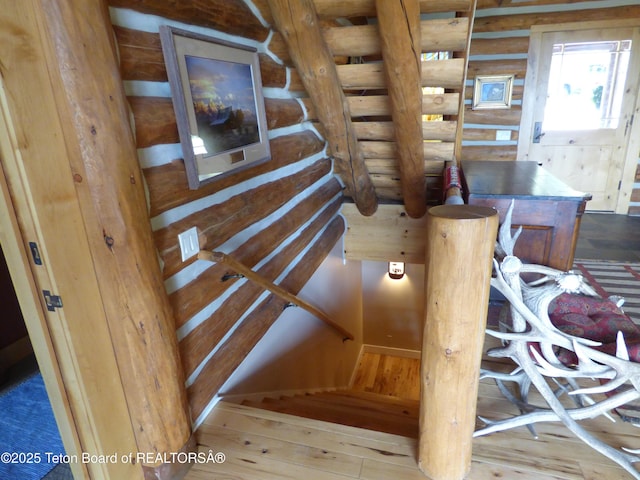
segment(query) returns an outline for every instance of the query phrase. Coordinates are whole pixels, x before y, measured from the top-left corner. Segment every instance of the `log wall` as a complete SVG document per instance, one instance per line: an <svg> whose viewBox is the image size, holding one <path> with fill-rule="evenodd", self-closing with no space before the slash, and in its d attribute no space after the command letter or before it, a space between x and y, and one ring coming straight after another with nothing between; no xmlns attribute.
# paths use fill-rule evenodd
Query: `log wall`
<svg viewBox="0 0 640 480"><path fill-rule="evenodd" d="M637 18L640 24L640 7L624 0L607 2L547 0L536 1L492 0L478 0L471 44L465 101L462 160L515 160L520 125L524 80L526 73L530 29L532 25L539 25L591 20L608 20ZM515 74L512 107L507 110L472 110L473 86L475 75ZM629 210L629 214L640 214L640 172L638 172ZM496 133L500 130L509 131L511 139L507 141L496 141Z"/></svg>
<svg viewBox="0 0 640 480"><path fill-rule="evenodd" d="M109 0L111 17L121 61L121 71L133 118L140 161L147 185L151 220L166 287L174 313L181 357L187 378L187 389L193 422L197 425L213 404L221 387L284 310L284 302L244 279L221 280L230 268L194 258L181 262L177 235L190 227L198 227L200 249L222 251L295 294L303 287L343 234L346 225L338 215L343 189L332 173L332 165L325 152L325 140L316 134L304 107L289 90L292 71L265 43L271 32L261 13L242 0L182 1L167 3L161 0ZM256 48L259 53L271 153L270 161L224 177L195 190L189 190L158 32L159 26L167 23L200 33ZM342 345L340 336L335 335L335 343Z"/></svg>

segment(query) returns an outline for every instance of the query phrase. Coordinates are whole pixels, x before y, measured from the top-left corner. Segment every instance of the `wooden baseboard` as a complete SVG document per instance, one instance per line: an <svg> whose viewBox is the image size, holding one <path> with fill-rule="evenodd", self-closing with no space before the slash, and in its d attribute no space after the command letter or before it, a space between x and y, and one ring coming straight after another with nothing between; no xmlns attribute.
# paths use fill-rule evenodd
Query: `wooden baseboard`
<svg viewBox="0 0 640 480"><path fill-rule="evenodd" d="M421 352L417 350L402 349L398 348L365 344L363 347L363 353L370 353L393 356L401 357L405 358L420 359L421 357Z"/></svg>

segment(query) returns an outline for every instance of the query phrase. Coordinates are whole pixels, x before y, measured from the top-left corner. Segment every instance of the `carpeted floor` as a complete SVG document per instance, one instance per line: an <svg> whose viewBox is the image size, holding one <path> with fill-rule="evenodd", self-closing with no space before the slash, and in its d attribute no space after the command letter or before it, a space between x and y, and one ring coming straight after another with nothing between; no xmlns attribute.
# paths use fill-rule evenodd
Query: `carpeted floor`
<svg viewBox="0 0 640 480"><path fill-rule="evenodd" d="M580 272L601 297L605 298L613 295L617 295L625 298L625 303L623 309L627 315L633 319L635 323L640 324L640 263L612 262L604 261L582 260L576 260L574 263L574 270Z"/></svg>
<svg viewBox="0 0 640 480"><path fill-rule="evenodd" d="M40 480L57 465L56 455L64 454L64 449L47 395L42 377L39 373L34 373L21 382L3 390L0 396L0 449L2 456L0 463L0 479Z"/></svg>

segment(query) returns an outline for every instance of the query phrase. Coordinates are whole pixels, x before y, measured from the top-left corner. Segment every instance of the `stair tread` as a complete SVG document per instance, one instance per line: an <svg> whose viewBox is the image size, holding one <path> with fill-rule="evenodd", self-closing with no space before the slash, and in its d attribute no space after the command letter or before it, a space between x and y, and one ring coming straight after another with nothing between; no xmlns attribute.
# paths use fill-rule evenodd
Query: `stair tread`
<svg viewBox="0 0 640 480"><path fill-rule="evenodd" d="M388 410L385 405L377 405L371 402L367 403L358 402L354 404L346 403L339 401L329 401L325 398L321 399L314 396L297 396L286 400L289 403L295 405L312 405L322 409L340 411L360 416L383 415L396 421L402 421L405 419L411 421L417 420L417 415L411 415L407 413Z"/></svg>
<svg viewBox="0 0 640 480"><path fill-rule="evenodd" d="M374 400L381 403L396 405L411 406L419 406L419 400L406 398L374 392L359 390L353 390L342 389L329 392L324 392L322 393L362 398Z"/></svg>
<svg viewBox="0 0 640 480"><path fill-rule="evenodd" d="M378 402L371 398L365 399L352 398L347 395L330 395L324 394L306 395L300 395L276 399L267 397L260 402L252 401L244 401L242 405L308 418L405 436L417 438L418 434L418 420L414 410L412 414L409 409L397 411L398 407Z"/></svg>
<svg viewBox="0 0 640 480"><path fill-rule="evenodd" d="M347 425L299 416L267 409L260 405L256 406L247 405L229 402L222 400L214 407L219 411L232 412L253 417L267 420L271 422L283 421L289 424L294 424L300 426L308 425L319 430L351 436L364 437L373 442L385 443L395 446L405 446L413 451L415 444L415 439L406 436L371 430L361 428Z"/></svg>
<svg viewBox="0 0 640 480"><path fill-rule="evenodd" d="M344 405L349 405L362 408L366 410L379 411L385 413L407 416L411 416L417 418L419 411L419 403L407 402L387 402L382 399L370 396L352 395L347 395L331 392L326 392L313 395L314 400L327 402L340 403Z"/></svg>

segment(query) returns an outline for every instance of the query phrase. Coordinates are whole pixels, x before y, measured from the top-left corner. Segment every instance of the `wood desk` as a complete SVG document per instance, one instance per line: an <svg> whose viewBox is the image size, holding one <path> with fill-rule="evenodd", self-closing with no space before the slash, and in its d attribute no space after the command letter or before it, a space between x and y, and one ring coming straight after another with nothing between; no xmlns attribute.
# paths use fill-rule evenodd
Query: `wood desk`
<svg viewBox="0 0 640 480"><path fill-rule="evenodd" d="M523 231L517 242L514 254L526 262L545 265L565 271L572 268L581 218L591 194L576 191L533 162L525 161L462 161L463 185L467 204L493 207L498 210L501 224L512 199L516 199L511 223L514 229L522 225Z"/></svg>

